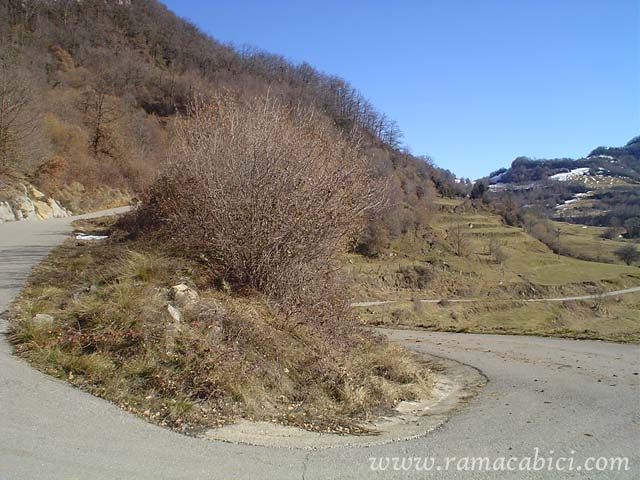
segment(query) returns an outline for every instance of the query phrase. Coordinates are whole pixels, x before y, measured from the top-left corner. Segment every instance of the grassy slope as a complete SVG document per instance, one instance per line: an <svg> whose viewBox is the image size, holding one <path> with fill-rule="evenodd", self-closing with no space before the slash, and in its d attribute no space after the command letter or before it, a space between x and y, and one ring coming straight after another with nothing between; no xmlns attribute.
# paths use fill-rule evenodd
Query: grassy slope
<svg viewBox="0 0 640 480"><path fill-rule="evenodd" d="M353 322L325 325L293 321L260 295L248 293L237 294L212 287L211 277L196 261L117 236L104 242L66 242L37 267L11 311L11 337L17 353L36 367L106 399L153 422L188 433L232 422L238 417L279 422L318 431L361 432L361 422L390 412L399 401L426 397L429 393L428 369L407 352L397 348ZM170 298L169 287L184 282L196 288L200 295L196 303L185 307ZM182 311L182 322L173 321L167 309L171 301ZM83 230L101 232L110 222L95 227L84 221ZM53 321L37 321L36 314L53 315Z"/></svg>
<svg viewBox="0 0 640 480"><path fill-rule="evenodd" d="M554 227L560 229L562 246L568 249L569 254L573 256L579 256L592 261L610 263L624 263L613 253L619 248L630 242L621 238L613 239L605 239L601 237L607 229L606 227L587 226L562 222L553 221L552 223Z"/></svg>
<svg viewBox="0 0 640 480"><path fill-rule="evenodd" d="M368 259L353 254L346 258L345 274L358 285L358 301L381 299L403 299L404 303L361 309L361 316L367 323L404 325L457 331L523 333L632 341L640 340L640 324L637 313L640 308L640 294L582 302L542 303L528 303L520 301L527 298L569 296L593 294L640 284L640 270L636 267L587 261L554 254L549 248L520 229L503 225L498 216L486 212L470 210L465 213L453 213L460 201L442 200L427 232L410 232L392 244L390 255L380 259ZM571 244L572 248L587 248L599 241L597 228L583 229L564 224L561 240ZM455 256L447 233L458 223L463 225L469 253L466 257ZM410 301L424 298L478 298L480 302L468 304L428 305ZM489 243L492 238L500 243L507 257L503 264L497 264L489 254ZM426 268L421 285L416 281L416 277L398 272L416 267ZM603 240L602 255L610 255L620 242Z"/></svg>

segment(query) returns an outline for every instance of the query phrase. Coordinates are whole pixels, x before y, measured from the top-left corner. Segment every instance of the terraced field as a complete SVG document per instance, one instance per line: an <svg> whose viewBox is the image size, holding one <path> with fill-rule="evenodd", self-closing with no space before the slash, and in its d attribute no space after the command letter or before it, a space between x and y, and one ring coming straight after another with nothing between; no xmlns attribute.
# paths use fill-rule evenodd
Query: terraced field
<svg viewBox="0 0 640 480"><path fill-rule="evenodd" d="M523 302L531 298L572 296L596 294L640 284L640 268L620 264L589 261L553 253L548 247L519 228L504 225L499 216L472 209L463 210L462 202L448 200L438 202L429 230L408 233L394 243L385 258L369 259L356 255L348 255L345 260L345 275L355 286L358 301L401 299L402 303L362 308L361 317L367 323L427 328L435 330L535 334L631 341L640 340L640 321L636 318L640 306L640 294L583 301L559 302L554 304ZM561 231L560 237L572 250L601 255L603 261L614 261L613 252L623 241L600 239L601 229L557 223ZM416 300L431 298L474 298L482 301L471 303L454 303L425 304ZM463 255L456 255L461 242Z"/></svg>

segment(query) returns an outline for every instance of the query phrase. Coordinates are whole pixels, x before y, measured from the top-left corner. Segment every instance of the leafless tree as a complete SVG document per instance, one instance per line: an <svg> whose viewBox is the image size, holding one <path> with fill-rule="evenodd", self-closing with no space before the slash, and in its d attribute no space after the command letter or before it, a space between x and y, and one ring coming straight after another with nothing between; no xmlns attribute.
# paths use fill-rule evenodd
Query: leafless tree
<svg viewBox="0 0 640 480"><path fill-rule="evenodd" d="M25 149L26 140L33 134L36 128L38 116L34 107L32 93L33 86L28 76L20 67L13 54L6 50L0 52L0 169L5 170L22 162L26 154Z"/></svg>
<svg viewBox="0 0 640 480"><path fill-rule="evenodd" d="M111 150L110 139L111 135L110 130L111 125L121 116L121 112L115 107L113 99L103 91L98 90L91 88L87 88L83 94L81 107L85 117L85 121L90 130L90 147L91 153L95 156L102 154L110 154Z"/></svg>
<svg viewBox="0 0 640 480"><path fill-rule="evenodd" d="M462 221L457 221L448 231L448 236L452 244L456 255L461 257L468 255L469 243L467 236L467 229Z"/></svg>
<svg viewBox="0 0 640 480"><path fill-rule="evenodd" d="M525 232L531 234L536 224L539 220L537 216L532 213L526 213L523 217L522 221L522 225Z"/></svg>
<svg viewBox="0 0 640 480"><path fill-rule="evenodd" d="M631 244L627 244L619 248L614 252L617 257L628 265L631 265L639 260L640 260L640 253L635 245Z"/></svg>

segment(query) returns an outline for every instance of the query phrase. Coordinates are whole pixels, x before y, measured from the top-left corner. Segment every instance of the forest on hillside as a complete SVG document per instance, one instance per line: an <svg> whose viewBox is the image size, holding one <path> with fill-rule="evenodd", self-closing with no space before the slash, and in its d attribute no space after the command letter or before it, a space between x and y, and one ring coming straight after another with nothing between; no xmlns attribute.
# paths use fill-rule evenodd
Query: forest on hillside
<svg viewBox="0 0 640 480"><path fill-rule="evenodd" d="M608 227L607 237L623 234L630 238L640 238L640 149L640 137L635 137L621 147L599 147L591 151L587 157L576 159L533 159L526 157L517 157L509 168L498 169L481 181L487 185L491 184L488 200L495 209L501 213L509 224L527 224L525 218L535 216L588 225Z"/></svg>
<svg viewBox="0 0 640 480"><path fill-rule="evenodd" d="M456 183L453 173L435 167L428 157L416 157L402 147L402 135L396 123L374 107L357 89L341 78L318 71L307 63L293 64L280 55L249 48L240 49L220 43L154 0L109 1L99 0L0 0L0 94L4 111L0 117L0 165L4 178L21 175L74 211L85 211L112 204L115 198L134 197L149 184L160 169L172 137L173 120L199 95L210 96L223 92L244 104L259 96L269 96L287 105L311 107L330 119L336 128L357 142L369 161L369 168L389 184L389 205L384 214L372 219L358 248L364 253L375 254L389 239L425 223L430 207L429 198L437 193L450 196L462 194L469 185Z"/></svg>

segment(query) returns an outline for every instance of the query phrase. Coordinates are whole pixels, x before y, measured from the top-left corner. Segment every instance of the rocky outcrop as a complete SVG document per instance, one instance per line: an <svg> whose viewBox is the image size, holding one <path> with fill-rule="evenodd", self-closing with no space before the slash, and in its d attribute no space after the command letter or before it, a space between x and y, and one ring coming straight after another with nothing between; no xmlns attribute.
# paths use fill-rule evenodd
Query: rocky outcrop
<svg viewBox="0 0 640 480"><path fill-rule="evenodd" d="M169 292L170 299L174 301L179 307L188 307L192 306L198 302L199 298L199 294L193 289L189 287L186 284L182 283L172 287Z"/></svg>
<svg viewBox="0 0 640 480"><path fill-rule="evenodd" d="M0 223L15 221L16 217L14 212L11 206L8 202L4 201L0 201Z"/></svg>
<svg viewBox="0 0 640 480"><path fill-rule="evenodd" d="M43 220L47 219L68 217L72 214L59 204L55 199L48 197L33 186L29 184L20 184L10 189L4 189L0 194L0 223L25 220Z"/></svg>
<svg viewBox="0 0 640 480"><path fill-rule="evenodd" d="M55 318L49 314L45 314L39 313L34 316L32 322L37 326L43 327L47 327L52 326L55 320Z"/></svg>

